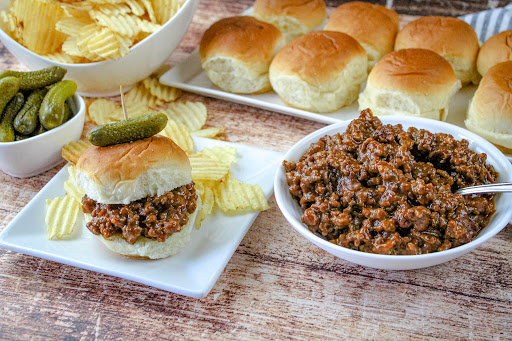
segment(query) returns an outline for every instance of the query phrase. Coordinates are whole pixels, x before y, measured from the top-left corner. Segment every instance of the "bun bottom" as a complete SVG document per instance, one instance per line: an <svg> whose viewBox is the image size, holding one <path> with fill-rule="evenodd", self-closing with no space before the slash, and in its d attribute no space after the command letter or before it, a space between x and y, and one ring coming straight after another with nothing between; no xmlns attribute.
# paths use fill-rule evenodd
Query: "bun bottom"
<svg viewBox="0 0 512 341"><path fill-rule="evenodd" d="M173 234L172 236L167 238L165 242L159 242L155 240L143 237L139 237L133 245L126 242L126 240L119 236L114 236L110 239L106 239L101 235L95 235L108 249L122 256L139 259L157 259L166 258L175 255L180 251L188 244L192 230L195 224L200 205L200 200L198 196L198 201L196 210L189 216L189 222L183 226L181 231ZM91 220L90 214L85 214L84 225Z"/></svg>

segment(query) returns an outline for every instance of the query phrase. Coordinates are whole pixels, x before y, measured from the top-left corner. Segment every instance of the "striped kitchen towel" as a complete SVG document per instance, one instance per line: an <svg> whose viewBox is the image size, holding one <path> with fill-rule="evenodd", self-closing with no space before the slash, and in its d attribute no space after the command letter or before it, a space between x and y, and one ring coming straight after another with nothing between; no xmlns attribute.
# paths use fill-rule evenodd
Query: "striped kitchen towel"
<svg viewBox="0 0 512 341"><path fill-rule="evenodd" d="M512 29L512 2L510 4L504 7L488 10L477 13L462 16L458 17L471 25L475 30L480 41L484 43L487 39L496 34L503 31Z"/></svg>

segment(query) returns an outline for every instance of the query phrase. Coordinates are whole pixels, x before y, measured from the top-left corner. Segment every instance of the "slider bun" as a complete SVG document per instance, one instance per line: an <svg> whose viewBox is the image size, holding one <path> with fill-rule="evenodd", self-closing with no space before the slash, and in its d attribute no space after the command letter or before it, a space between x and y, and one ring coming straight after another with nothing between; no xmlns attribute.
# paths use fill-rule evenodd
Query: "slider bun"
<svg viewBox="0 0 512 341"><path fill-rule="evenodd" d="M192 182L190 162L185 152L167 137L157 135L142 140L105 147L91 146L79 159L76 166L76 177L77 185L83 189L89 197L100 203L107 204L126 204L151 195L161 195L174 189Z"/></svg>
<svg viewBox="0 0 512 341"><path fill-rule="evenodd" d="M346 3L341 5L334 10L329 19L326 26L326 30L342 32L348 34L354 38L361 44L368 54L368 70L370 70L381 57L393 50L396 36L399 28L399 18L396 12L383 6L360 2L355 1Z"/></svg>
<svg viewBox="0 0 512 341"><path fill-rule="evenodd" d="M173 256L183 249L190 240L190 236L194 226L199 209L198 208L193 213L189 215L189 220L187 224L182 227L181 231L173 234L163 242L158 241L143 237L139 237L134 244L130 244L120 236L114 236L109 239L105 239L102 235L95 235L107 248L117 254L131 258L146 259L158 259ZM92 219L90 214L86 214L85 224ZM200 197L198 196L197 204L199 208L200 204L201 204Z"/></svg>
<svg viewBox="0 0 512 341"><path fill-rule="evenodd" d="M309 33L296 39L288 44L276 55L270 67L270 80L274 90L287 105L301 109L317 112L331 112L354 102L357 98L361 84L367 77L367 59L366 52L356 40L344 33L328 31L318 31Z"/></svg>
<svg viewBox="0 0 512 341"><path fill-rule="evenodd" d="M497 34L488 39L482 46L478 55L477 64L477 68L479 73L484 76L488 69L495 65L499 63L508 61L512 61L512 30L508 30Z"/></svg>
<svg viewBox="0 0 512 341"><path fill-rule="evenodd" d="M451 65L457 77L464 84L471 82L478 83L479 77L476 67L476 61L479 48L478 38L475 32L471 26L458 18L430 16L417 19L409 23L400 30L396 38L395 46L395 50L411 48L421 48L431 50L439 54L447 60Z"/></svg>
<svg viewBox="0 0 512 341"><path fill-rule="evenodd" d="M306 1L288 0L255 0L253 15L260 20L270 23L277 27L283 33L286 43L302 35L310 32L322 24L326 17L326 6L323 0L310 0Z"/></svg>
<svg viewBox="0 0 512 341"><path fill-rule="evenodd" d="M465 122L468 129L483 137L489 141L497 145L504 152L512 153L512 60L495 65L487 71L482 79L476 92L469 106L467 118Z"/></svg>
<svg viewBox="0 0 512 341"><path fill-rule="evenodd" d="M275 54L283 44L281 32L274 26L249 16L238 16L223 19L213 24L204 34L201 40L199 52L203 69L211 81L220 88L228 92L248 94L265 92L271 90L268 75L268 69L271 61Z"/></svg>
<svg viewBox="0 0 512 341"><path fill-rule="evenodd" d="M444 120L447 116L449 104L452 97L461 87L460 83L449 63L435 52L423 49L406 49L389 53L380 60L370 72L366 88L359 96L359 106L361 110L369 107L376 115L405 115Z"/></svg>

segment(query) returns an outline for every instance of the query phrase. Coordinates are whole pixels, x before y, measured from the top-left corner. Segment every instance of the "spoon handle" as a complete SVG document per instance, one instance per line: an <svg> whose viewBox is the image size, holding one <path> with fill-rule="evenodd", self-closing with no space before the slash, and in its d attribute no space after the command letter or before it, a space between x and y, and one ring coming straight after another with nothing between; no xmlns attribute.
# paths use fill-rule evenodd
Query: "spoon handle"
<svg viewBox="0 0 512 341"><path fill-rule="evenodd" d="M494 193L499 193L512 192L512 183L508 182L509 183L500 183L484 185L475 186L463 188L456 191L457 194L466 195L471 194Z"/></svg>

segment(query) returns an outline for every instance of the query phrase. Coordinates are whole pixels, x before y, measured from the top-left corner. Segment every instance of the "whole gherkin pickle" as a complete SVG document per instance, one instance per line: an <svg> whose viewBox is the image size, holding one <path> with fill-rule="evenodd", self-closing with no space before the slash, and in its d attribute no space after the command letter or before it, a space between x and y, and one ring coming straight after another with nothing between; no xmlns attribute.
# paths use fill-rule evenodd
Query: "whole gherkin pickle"
<svg viewBox="0 0 512 341"><path fill-rule="evenodd" d="M14 77L6 77L0 80L0 114L3 113L6 106L13 97L18 93L20 80Z"/></svg>
<svg viewBox="0 0 512 341"><path fill-rule="evenodd" d="M58 66L54 66L36 71L25 72L21 71L15 71L7 70L0 73L0 79L7 77L17 77L20 81L19 89L24 91L27 90L32 90L47 86L60 81L63 79L67 71L67 70Z"/></svg>
<svg viewBox="0 0 512 341"><path fill-rule="evenodd" d="M13 123L14 119L18 112L22 107L24 103L24 96L22 93L18 92L9 102L6 107L3 114L2 118L0 122L0 142L11 142L15 140L15 132L13 127Z"/></svg>
<svg viewBox="0 0 512 341"><path fill-rule="evenodd" d="M106 146L129 142L142 139L153 136L161 131L165 128L168 119L166 114L154 112L134 118L119 122L116 122L93 128L87 135L87 137L92 144L98 146Z"/></svg>
<svg viewBox="0 0 512 341"><path fill-rule="evenodd" d="M48 92L44 98L39 111L39 121L44 128L50 130L64 123L65 119L65 102L69 97L73 96L77 88L77 86L75 82L68 80L57 82Z"/></svg>
<svg viewBox="0 0 512 341"><path fill-rule="evenodd" d="M38 124L39 120L39 110L43 101L44 97L47 93L47 89L44 88L33 91L28 97L24 105L17 115L14 120L14 129L19 133L24 135L28 135L32 133L36 128Z"/></svg>

